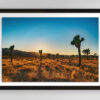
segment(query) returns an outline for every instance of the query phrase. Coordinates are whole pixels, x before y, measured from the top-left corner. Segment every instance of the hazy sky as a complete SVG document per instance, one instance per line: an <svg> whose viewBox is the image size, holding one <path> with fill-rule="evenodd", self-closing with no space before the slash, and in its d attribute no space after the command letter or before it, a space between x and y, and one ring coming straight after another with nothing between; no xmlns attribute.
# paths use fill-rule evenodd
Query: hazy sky
<svg viewBox="0 0 100 100"><path fill-rule="evenodd" d="M33 51L39 52L37 51L41 49L44 51L42 52L50 53L69 54L77 54L77 48L74 46L70 44L70 43L75 35L79 34L80 36L85 38L85 40L82 44L81 48L83 49L90 48L92 54L96 52L97 54L98 52L98 18L3 18L2 21L2 40L3 48L8 48L9 46L14 44L15 45L15 49L19 50L28 51Z"/></svg>

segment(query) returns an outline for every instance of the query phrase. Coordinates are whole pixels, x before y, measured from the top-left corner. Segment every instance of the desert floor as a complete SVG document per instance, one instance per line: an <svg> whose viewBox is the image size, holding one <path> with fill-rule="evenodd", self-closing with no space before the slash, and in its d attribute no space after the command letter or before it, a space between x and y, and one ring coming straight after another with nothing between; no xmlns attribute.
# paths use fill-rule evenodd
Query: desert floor
<svg viewBox="0 0 100 100"><path fill-rule="evenodd" d="M47 58L42 60L42 64L40 66L40 59L38 58L31 58L33 57L27 58L22 58L18 57L20 58L13 59L13 63L11 63L10 58L3 59L2 62L2 81L5 82L40 82L38 81L43 82L98 82L98 59L94 59L90 60L82 59L82 64L79 68L78 63L78 58L74 59L69 62L69 59L49 59ZM40 67L41 69L41 70L39 69Z"/></svg>

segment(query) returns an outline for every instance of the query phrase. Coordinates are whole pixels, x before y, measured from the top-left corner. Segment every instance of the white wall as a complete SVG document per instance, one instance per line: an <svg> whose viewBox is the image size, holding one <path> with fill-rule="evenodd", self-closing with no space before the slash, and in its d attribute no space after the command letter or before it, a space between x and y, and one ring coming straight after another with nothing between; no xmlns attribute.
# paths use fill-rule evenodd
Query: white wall
<svg viewBox="0 0 100 100"><path fill-rule="evenodd" d="M36 90L31 91L33 90L26 91L22 90L21 91L17 90L19 91L15 90L14 91L8 90L9 91L2 90L4 91L0 91L0 100L100 100L100 91L91 91L89 90L85 91L81 91L77 90L77 91L75 90L71 91L70 89L69 91L63 90L65 91L59 90L60 91L54 90L49 90L51 91L47 90L40 90L40 91L38 90L34 91Z"/></svg>
<svg viewBox="0 0 100 100"><path fill-rule="evenodd" d="M12 91L10 90L6 90L8 91L2 90L4 91L0 91L0 100L68 100L66 99L71 100L93 100L97 99L95 100L100 100L100 93L99 89L98 91L82 90L84 91L80 90L82 91L77 90L77 91L75 90L71 91L73 90L68 91L68 90L61 91L63 90L56 91L58 90L42 90L38 91L40 90L34 91L36 90L31 91L33 90L26 91L20 90L22 91L16 90ZM100 0L0 0L0 8L100 8Z"/></svg>
<svg viewBox="0 0 100 100"><path fill-rule="evenodd" d="M0 8L100 8L100 0L0 0Z"/></svg>

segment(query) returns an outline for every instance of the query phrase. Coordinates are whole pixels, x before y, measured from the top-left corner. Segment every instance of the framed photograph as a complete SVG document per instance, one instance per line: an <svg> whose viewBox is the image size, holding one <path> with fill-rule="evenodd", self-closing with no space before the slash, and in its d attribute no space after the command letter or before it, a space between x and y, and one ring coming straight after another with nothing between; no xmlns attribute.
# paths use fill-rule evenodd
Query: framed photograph
<svg viewBox="0 0 100 100"><path fill-rule="evenodd" d="M81 90L95 90L100 89L100 83L99 52L99 47L100 14L100 9L0 9L0 89L16 89L23 90L21 89L28 90L33 89L33 90L37 89L54 90Z"/></svg>

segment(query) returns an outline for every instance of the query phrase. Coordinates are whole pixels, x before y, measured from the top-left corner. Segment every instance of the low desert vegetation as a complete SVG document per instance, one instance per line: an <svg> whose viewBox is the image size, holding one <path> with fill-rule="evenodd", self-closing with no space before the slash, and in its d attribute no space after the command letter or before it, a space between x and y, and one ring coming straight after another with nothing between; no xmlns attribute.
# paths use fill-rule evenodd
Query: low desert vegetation
<svg viewBox="0 0 100 100"><path fill-rule="evenodd" d="M95 52L93 56L92 54L91 56L90 49L84 49L82 50L83 56L81 53L81 48L83 40L85 42L83 37L80 37L80 35L76 35L71 42L71 45L74 45L78 51L77 55L62 55L58 53L54 54L48 53L43 52L43 50L39 50L39 52L33 52L35 53L29 52L24 52L16 50L14 50L15 45L10 46L10 48L9 49L5 48L5 50L3 47L2 65L2 81L5 82L97 82L98 80L98 56ZM67 50L66 51L67 53Z"/></svg>

